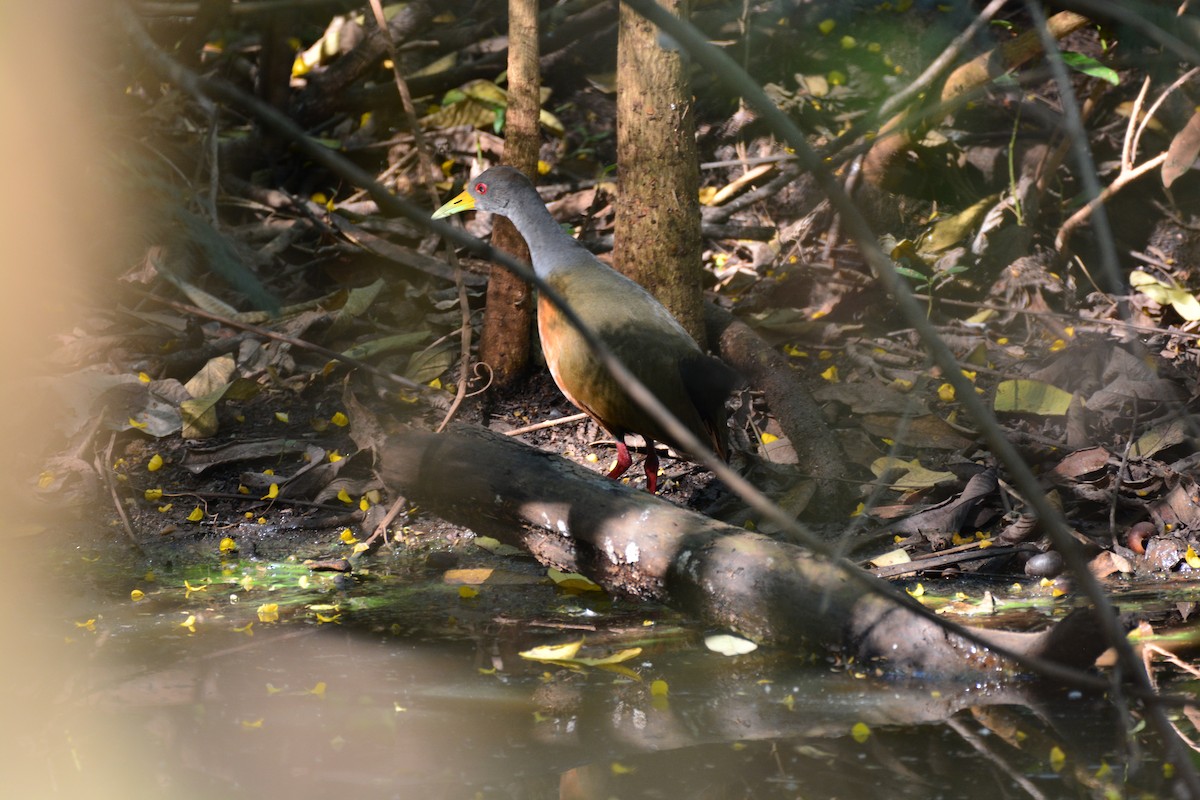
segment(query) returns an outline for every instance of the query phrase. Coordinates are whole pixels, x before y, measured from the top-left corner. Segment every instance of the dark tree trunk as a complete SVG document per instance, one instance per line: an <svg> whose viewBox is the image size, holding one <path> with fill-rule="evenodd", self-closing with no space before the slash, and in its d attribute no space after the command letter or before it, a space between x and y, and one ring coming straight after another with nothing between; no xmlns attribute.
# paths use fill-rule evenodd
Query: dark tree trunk
<svg viewBox="0 0 1200 800"><path fill-rule="evenodd" d="M539 121L540 97L537 9L536 0L509 0L508 103L505 119L505 144L503 161L532 177L536 175L540 141ZM480 360L490 366L497 386L507 386L524 374L529 363L532 316L531 289L524 281L503 268L493 267L487 293L487 308L480 345ZM530 254L523 240L507 219L496 218L491 244L527 262Z"/></svg>
<svg viewBox="0 0 1200 800"><path fill-rule="evenodd" d="M765 396L768 405L796 452L798 473L814 476L815 492L805 511L812 511L805 518L846 519L852 502L856 500L855 483L847 479L847 465L851 463L834 433L826 422L816 401L786 358L762 339L745 323L737 319L729 312L710 303L704 307L709 336L715 341L714 351Z"/></svg>

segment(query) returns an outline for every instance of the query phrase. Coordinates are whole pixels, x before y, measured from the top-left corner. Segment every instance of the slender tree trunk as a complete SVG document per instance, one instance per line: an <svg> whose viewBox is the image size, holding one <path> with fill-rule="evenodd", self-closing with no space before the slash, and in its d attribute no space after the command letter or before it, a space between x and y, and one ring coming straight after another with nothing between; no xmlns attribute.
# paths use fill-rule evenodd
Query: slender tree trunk
<svg viewBox="0 0 1200 800"><path fill-rule="evenodd" d="M505 119L505 147L503 161L532 177L536 175L540 141L539 129L540 85L538 54L537 0L509 0L508 103ZM487 292L487 308L480 345L480 359L491 367L495 383L505 387L523 375L529 363L532 314L531 289L525 282L503 268L493 267ZM525 261L529 259L528 248L508 219L496 218L493 230L492 244Z"/></svg>
<svg viewBox="0 0 1200 800"><path fill-rule="evenodd" d="M617 204L614 261L619 269L652 292L699 342L704 340L701 280L701 242L698 194L699 178L690 86L681 53L664 49L659 42L657 28L623 4L619 16L617 136L620 193ZM683 0L663 0L663 5L678 13L687 8Z"/></svg>

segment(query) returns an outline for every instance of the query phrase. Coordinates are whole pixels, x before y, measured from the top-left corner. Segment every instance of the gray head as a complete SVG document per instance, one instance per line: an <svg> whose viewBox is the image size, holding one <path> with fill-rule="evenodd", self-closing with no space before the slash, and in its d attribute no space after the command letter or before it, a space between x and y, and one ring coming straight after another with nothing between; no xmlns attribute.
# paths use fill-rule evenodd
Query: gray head
<svg viewBox="0 0 1200 800"><path fill-rule="evenodd" d="M475 209L511 217L509 210L512 205L533 200L540 201L532 184L525 175L513 167L500 165L493 167L470 180L463 192L445 204L432 215L435 220L468 210Z"/></svg>

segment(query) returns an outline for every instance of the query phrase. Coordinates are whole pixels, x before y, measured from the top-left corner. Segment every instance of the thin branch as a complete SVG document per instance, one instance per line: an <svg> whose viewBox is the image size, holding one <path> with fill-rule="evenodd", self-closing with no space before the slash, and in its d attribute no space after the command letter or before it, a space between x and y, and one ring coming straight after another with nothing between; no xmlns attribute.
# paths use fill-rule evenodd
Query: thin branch
<svg viewBox="0 0 1200 800"><path fill-rule="evenodd" d="M182 313L214 321L226 326L246 331L262 337L285 343L293 347L310 351L393 382L409 390L424 393L429 392L430 388L406 378L387 371L368 363L325 347L253 324L236 320L206 311L198 307L178 302L146 292L138 292L146 298L174 309Z"/></svg>
<svg viewBox="0 0 1200 800"><path fill-rule="evenodd" d="M1008 0L992 0L972 21L964 31L953 39L945 49L915 80L902 90L884 102L877 113L880 117L889 118L898 110L934 83L960 56L979 31L991 21Z"/></svg>
<svg viewBox="0 0 1200 800"><path fill-rule="evenodd" d="M393 76L418 156L420 167L418 174L433 207L440 205L440 198L432 178L434 165L418 119L409 89L401 71L399 54L383 11L381 0L369 0L377 24L381 31L392 66ZM447 240L445 247L448 260L455 271L455 280L461 316L460 378L457 383L455 397L436 430L442 432L453 418L466 397L473 330L470 323L470 309L461 268L452 244ZM389 512L388 518L393 518L398 510L394 506Z"/></svg>

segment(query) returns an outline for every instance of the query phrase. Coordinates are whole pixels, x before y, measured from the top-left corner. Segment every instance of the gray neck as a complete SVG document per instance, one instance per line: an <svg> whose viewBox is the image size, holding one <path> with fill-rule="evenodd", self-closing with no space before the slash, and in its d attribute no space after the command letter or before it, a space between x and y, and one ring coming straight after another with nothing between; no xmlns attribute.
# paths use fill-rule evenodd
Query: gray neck
<svg viewBox="0 0 1200 800"><path fill-rule="evenodd" d="M530 249L532 265L536 274L545 280L556 265L564 265L577 259L569 257L577 251L589 252L563 229L545 206L539 203L511 204L500 214L507 217L526 241Z"/></svg>

